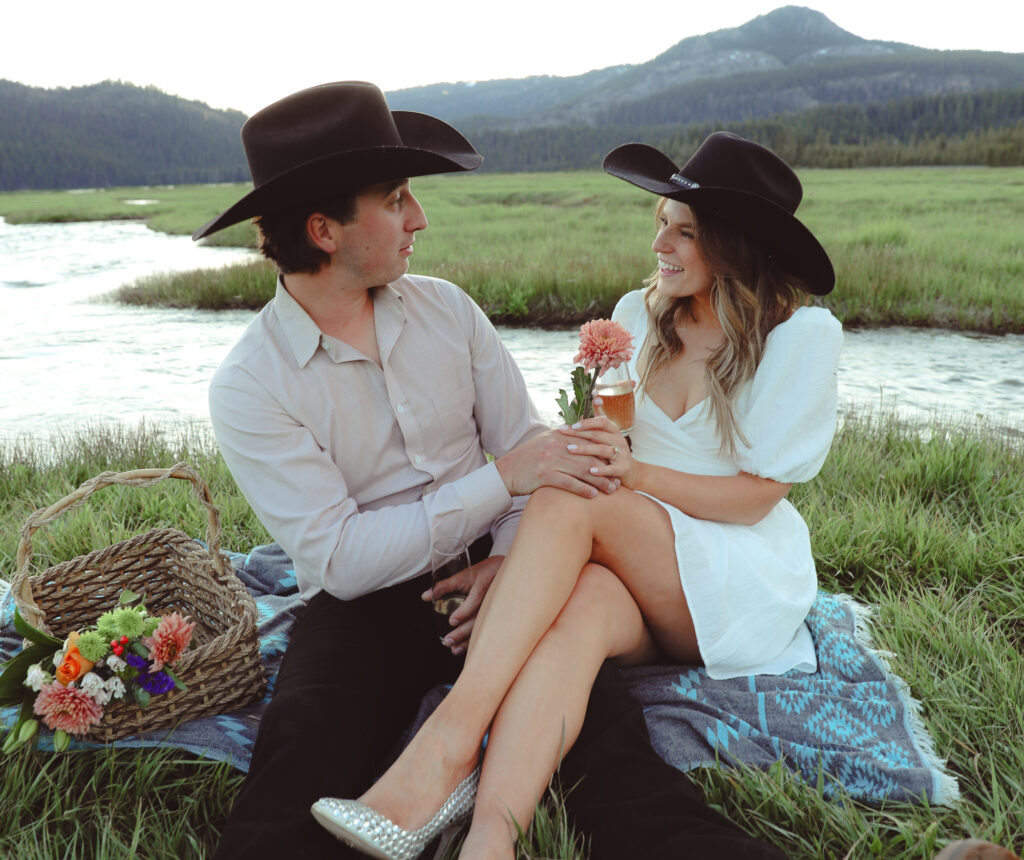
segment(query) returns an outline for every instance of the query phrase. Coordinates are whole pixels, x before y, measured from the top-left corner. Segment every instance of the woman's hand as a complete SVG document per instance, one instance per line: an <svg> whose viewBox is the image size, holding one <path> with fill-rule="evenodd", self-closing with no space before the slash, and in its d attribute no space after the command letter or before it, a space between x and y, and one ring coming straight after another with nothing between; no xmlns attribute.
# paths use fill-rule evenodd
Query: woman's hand
<svg viewBox="0 0 1024 860"><path fill-rule="evenodd" d="M590 473L597 477L611 478L619 485L630 487L635 483L639 463L632 457L628 442L612 421L606 417L600 415L593 418L583 420L567 428L559 428L560 433L574 438L568 445L568 449L574 453L601 458L607 465L590 467ZM600 406L600 398L595 398L595 406Z"/></svg>

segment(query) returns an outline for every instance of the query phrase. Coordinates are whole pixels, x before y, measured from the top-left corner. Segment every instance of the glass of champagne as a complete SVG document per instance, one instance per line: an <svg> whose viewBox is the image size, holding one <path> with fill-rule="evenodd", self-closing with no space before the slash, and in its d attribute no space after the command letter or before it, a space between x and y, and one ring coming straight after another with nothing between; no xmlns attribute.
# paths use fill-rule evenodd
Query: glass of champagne
<svg viewBox="0 0 1024 860"><path fill-rule="evenodd" d="M635 408L634 393L634 383L627 364L623 363L615 368L610 368L602 373L597 382L593 392L603 400L599 408L600 412L611 420L624 435L632 431L634 423Z"/></svg>
<svg viewBox="0 0 1024 860"><path fill-rule="evenodd" d="M470 558L466 543L459 538L443 538L433 543L431 588L436 588L440 582L470 567ZM435 627L442 641L451 630L450 616L464 601L467 595L463 592L449 592L439 596L435 594L433 598L433 608Z"/></svg>

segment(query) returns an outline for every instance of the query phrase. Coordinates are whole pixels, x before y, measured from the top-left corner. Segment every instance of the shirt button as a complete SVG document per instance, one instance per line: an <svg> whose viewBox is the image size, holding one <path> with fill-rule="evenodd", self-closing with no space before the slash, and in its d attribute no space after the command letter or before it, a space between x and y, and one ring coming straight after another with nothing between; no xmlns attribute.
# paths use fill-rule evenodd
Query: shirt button
<svg viewBox="0 0 1024 860"><path fill-rule="evenodd" d="M398 403L397 407L397 411L398 413L402 413L406 410L405 409L404 405Z"/></svg>
<svg viewBox="0 0 1024 860"><path fill-rule="evenodd" d="M415 463L419 464L420 463L421 463L423 459L421 455L416 455L414 459Z"/></svg>

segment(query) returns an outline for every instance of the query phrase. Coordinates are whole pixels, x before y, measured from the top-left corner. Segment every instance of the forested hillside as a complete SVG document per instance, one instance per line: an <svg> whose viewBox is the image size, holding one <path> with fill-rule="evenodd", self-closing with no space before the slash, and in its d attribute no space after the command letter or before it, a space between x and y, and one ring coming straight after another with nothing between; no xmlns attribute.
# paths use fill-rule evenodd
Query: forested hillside
<svg viewBox="0 0 1024 860"><path fill-rule="evenodd" d="M953 96L924 97L863 105L833 105L759 119L736 121L709 121L686 124L629 124L593 126L538 127L519 131L486 128L471 133L471 137L486 157L484 168L511 172L599 167L603 155L614 146L627 141L649 142L682 159L688 156L710 131L725 129L754 139L773 149L797 167L839 167L973 164L995 166L1024 165L1024 88Z"/></svg>
<svg viewBox="0 0 1024 860"><path fill-rule="evenodd" d="M127 185L198 183L247 180L249 176L238 134L246 116L239 112L215 110L202 103L169 96L159 90L110 81L86 87L46 90L0 80L0 190L68 188Z"/></svg>

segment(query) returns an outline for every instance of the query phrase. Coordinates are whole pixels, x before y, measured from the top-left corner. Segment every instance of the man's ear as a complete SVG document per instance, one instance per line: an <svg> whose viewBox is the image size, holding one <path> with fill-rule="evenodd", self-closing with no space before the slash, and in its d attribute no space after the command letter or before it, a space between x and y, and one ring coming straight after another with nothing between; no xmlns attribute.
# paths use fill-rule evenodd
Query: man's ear
<svg viewBox="0 0 1024 860"><path fill-rule="evenodd" d="M338 244L337 231L341 230L341 225L337 222L318 212L314 212L307 217L305 227L308 240L317 248L328 254L332 254L337 250Z"/></svg>

